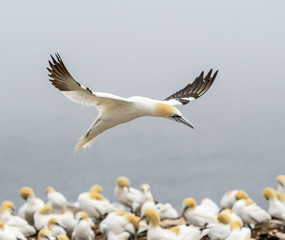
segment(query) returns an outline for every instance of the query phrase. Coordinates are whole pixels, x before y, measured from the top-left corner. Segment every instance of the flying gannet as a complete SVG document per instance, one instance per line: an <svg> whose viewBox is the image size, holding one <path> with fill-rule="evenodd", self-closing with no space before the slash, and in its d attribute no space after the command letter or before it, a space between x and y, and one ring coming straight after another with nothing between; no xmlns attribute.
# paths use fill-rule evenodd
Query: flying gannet
<svg viewBox="0 0 285 240"><path fill-rule="evenodd" d="M99 112L98 116L84 135L79 140L75 148L75 153L79 151L81 148L85 149L91 146L98 136L100 134L108 129L120 124L133 120L140 117L147 116L162 117L182 123L189 127L194 128L192 124L187 119L183 117L181 113L174 105L184 105L191 101L200 97L208 90L216 78L218 71L216 71L212 76L212 68L204 78L204 71L190 84L168 97L162 101L139 96L135 96L128 98L120 97L109 93L93 92L89 88L82 85L75 80L68 71L63 62L59 54L56 54L56 60L51 54L52 62L49 61L50 68L48 68L51 83L63 93L67 97L73 101L79 103L86 105L96 106Z"/></svg>

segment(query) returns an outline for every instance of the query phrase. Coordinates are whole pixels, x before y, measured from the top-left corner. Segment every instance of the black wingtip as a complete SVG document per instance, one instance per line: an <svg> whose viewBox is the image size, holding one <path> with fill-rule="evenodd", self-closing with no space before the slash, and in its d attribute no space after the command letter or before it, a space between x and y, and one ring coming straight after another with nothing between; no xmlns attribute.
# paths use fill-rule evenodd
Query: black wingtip
<svg viewBox="0 0 285 240"><path fill-rule="evenodd" d="M55 53L56 59L57 57L58 62L62 62L62 60L59 54L60 53Z"/></svg>
<svg viewBox="0 0 285 240"><path fill-rule="evenodd" d="M210 69L210 70L206 76L205 75L205 79L209 79L211 77L213 69Z"/></svg>
<svg viewBox="0 0 285 240"><path fill-rule="evenodd" d="M214 74L212 78L214 81L219 71L218 69Z"/></svg>

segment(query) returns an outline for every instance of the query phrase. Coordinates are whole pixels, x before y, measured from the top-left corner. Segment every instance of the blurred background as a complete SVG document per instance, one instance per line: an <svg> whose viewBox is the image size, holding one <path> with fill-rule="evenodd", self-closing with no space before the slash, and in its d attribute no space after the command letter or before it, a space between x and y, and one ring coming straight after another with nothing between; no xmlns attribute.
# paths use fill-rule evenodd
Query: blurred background
<svg viewBox="0 0 285 240"><path fill-rule="evenodd" d="M104 196L114 201L113 191L117 176L128 176L132 186L138 188L144 183L150 183L155 200L163 202L171 202L179 211L184 198L193 197L199 201L206 196L218 203L225 192L234 189L244 189L253 199L267 209L267 203L261 194L264 187L276 187L276 176L285 173L284 153L285 149L285 71L285 28L284 1L243 0L235 2L225 0L217 1L126 0L94 1L11 1L1 2L0 15L1 37L0 51L1 79L0 110L1 141L0 154L0 201L11 200L18 206L23 203L18 190L23 186L31 186L38 197L46 199L44 194L46 187L51 186L65 195L69 201L76 201L79 193L87 191L93 184L102 184ZM50 54L60 53L66 66L75 79L93 91L110 93L125 97L137 95L158 99L164 99L194 80L203 70L218 69L219 73L213 85L203 97L180 108L184 116L195 126L195 130L172 121L149 117L139 119L116 127L102 134L90 149L72 154L78 138L83 135L97 116L96 108L75 104L50 84L47 69Z"/></svg>

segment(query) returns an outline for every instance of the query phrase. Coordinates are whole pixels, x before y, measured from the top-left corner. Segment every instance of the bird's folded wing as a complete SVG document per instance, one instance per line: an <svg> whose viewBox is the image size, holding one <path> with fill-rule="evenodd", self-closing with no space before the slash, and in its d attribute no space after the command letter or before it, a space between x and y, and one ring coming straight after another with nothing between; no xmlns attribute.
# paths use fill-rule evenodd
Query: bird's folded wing
<svg viewBox="0 0 285 240"><path fill-rule="evenodd" d="M189 84L184 88L178 91L165 99L168 103L168 104L175 105L179 105L183 104L184 105L195 99L199 98L201 96L210 88L216 77L218 73L218 71L216 71L211 77L212 73L212 68L204 78L204 72L201 73L199 77L196 78L193 82L194 83Z"/></svg>
<svg viewBox="0 0 285 240"><path fill-rule="evenodd" d="M88 87L84 87L73 78L66 68L59 54L56 54L56 60L52 55L51 57L53 62L49 61L50 68L47 68L50 73L49 75L51 78L50 80L53 85L61 91L67 97L73 101L79 103L86 105L93 105L98 107L106 105L117 105L121 104L130 103L127 99L114 95L106 93L92 92Z"/></svg>

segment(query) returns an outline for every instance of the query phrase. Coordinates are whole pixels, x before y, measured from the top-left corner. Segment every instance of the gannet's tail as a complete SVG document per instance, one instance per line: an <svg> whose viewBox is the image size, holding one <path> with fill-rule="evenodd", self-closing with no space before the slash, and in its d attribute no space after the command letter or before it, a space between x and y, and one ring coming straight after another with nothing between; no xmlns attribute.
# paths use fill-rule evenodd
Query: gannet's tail
<svg viewBox="0 0 285 240"><path fill-rule="evenodd" d="M75 149L74 154L76 154L82 147L84 150L92 145L96 140L98 136L98 135L90 139L89 132L89 131L81 137L78 142L76 146L75 145Z"/></svg>

